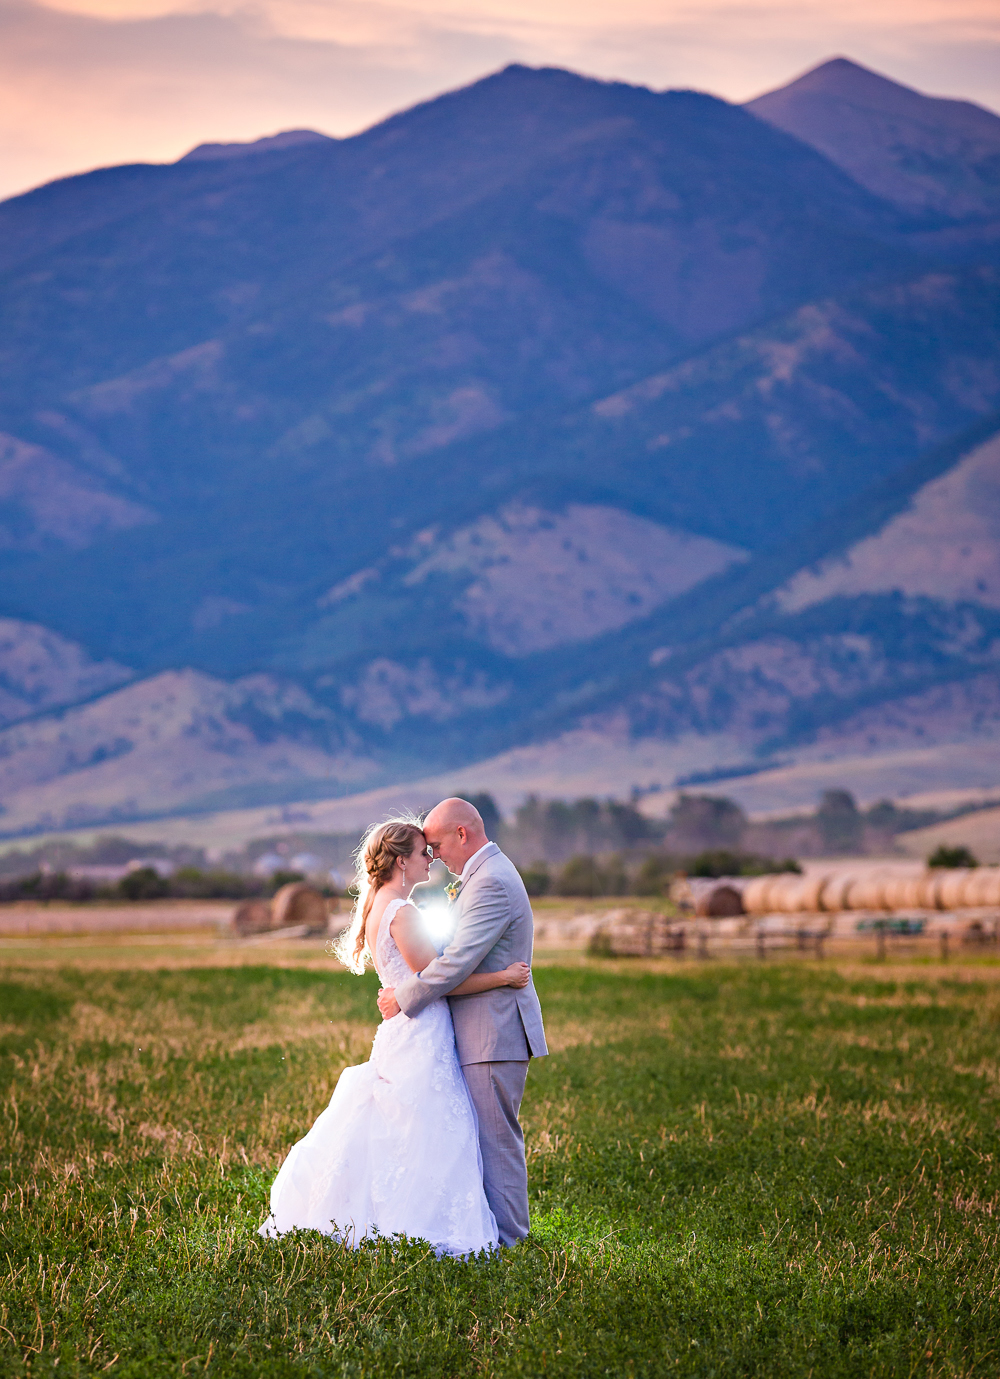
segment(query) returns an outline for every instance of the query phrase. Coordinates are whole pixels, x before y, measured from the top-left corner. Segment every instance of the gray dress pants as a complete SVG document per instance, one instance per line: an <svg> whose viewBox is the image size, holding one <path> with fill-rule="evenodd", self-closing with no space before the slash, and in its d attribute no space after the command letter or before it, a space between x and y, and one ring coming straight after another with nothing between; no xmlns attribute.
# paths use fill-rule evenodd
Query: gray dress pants
<svg viewBox="0 0 1000 1379"><path fill-rule="evenodd" d="M471 1063L462 1067L477 1115L483 1166L485 1195L497 1221L500 1240L503 1245L512 1246L528 1234L529 1224L527 1177L523 1134L517 1118L525 1086L528 1064L526 1060Z"/></svg>

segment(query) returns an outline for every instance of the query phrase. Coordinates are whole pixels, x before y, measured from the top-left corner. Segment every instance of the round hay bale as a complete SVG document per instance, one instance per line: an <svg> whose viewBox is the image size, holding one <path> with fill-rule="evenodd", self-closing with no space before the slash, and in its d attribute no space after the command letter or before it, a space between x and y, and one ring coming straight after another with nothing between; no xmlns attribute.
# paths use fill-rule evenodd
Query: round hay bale
<svg viewBox="0 0 1000 1379"><path fill-rule="evenodd" d="M743 900L739 889L731 884L723 883L704 890L698 898L695 907L695 912L698 917L719 918L729 918L744 914Z"/></svg>
<svg viewBox="0 0 1000 1379"><path fill-rule="evenodd" d="M911 882L908 878L897 876L890 876L885 879L883 887L883 895L885 907L890 910L900 910L917 903L909 898L912 890Z"/></svg>
<svg viewBox="0 0 1000 1379"><path fill-rule="evenodd" d="M268 931L272 925L271 906L261 899L249 899L241 902L236 908L231 919L231 927L238 935L245 936Z"/></svg>
<svg viewBox="0 0 1000 1379"><path fill-rule="evenodd" d="M965 889L970 873L968 868L944 872L939 887L939 905L942 909L949 910L962 907L965 903L964 898Z"/></svg>
<svg viewBox="0 0 1000 1379"><path fill-rule="evenodd" d="M993 907L1000 906L1000 868L982 868L982 887L980 891L980 905Z"/></svg>
<svg viewBox="0 0 1000 1379"><path fill-rule="evenodd" d="M853 910L885 910L885 878L877 876L870 876L862 878L856 878L846 892L846 908Z"/></svg>
<svg viewBox="0 0 1000 1379"><path fill-rule="evenodd" d="M784 878L773 873L751 878L743 888L742 901L744 911L749 914L760 914L767 913L770 907L769 895L772 884Z"/></svg>
<svg viewBox="0 0 1000 1379"><path fill-rule="evenodd" d="M797 913L804 909L804 897L805 889L804 878L794 874L786 874L777 877L768 892L768 903L771 910L780 913Z"/></svg>
<svg viewBox="0 0 1000 1379"><path fill-rule="evenodd" d="M829 878L828 872L800 878L802 884L801 897L801 911L813 913L821 911L823 894Z"/></svg>
<svg viewBox="0 0 1000 1379"><path fill-rule="evenodd" d="M326 899L318 890L304 882L292 882L279 889L272 900L273 927L278 928L307 925L311 933L325 933L328 925L328 911Z"/></svg>
<svg viewBox="0 0 1000 1379"><path fill-rule="evenodd" d="M922 876L906 878L902 886L902 895L901 908L922 908L924 904L924 880Z"/></svg>
<svg viewBox="0 0 1000 1379"><path fill-rule="evenodd" d="M920 879L918 887L919 904L922 908L931 909L938 909L943 908L941 901L941 886L946 874L936 869L931 869Z"/></svg>
<svg viewBox="0 0 1000 1379"><path fill-rule="evenodd" d="M822 911L833 913L847 909L847 896L856 879L852 874L840 872L826 875L819 898Z"/></svg>
<svg viewBox="0 0 1000 1379"><path fill-rule="evenodd" d="M971 871L963 889L963 904L970 907L981 907L991 903L988 897L992 890L993 878L988 868L978 868Z"/></svg>

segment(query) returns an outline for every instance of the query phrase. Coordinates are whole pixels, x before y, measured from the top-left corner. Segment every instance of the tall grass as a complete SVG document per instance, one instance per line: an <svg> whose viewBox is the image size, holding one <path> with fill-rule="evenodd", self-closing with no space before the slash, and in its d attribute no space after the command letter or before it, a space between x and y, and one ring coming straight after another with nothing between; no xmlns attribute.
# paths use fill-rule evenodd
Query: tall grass
<svg viewBox="0 0 1000 1379"><path fill-rule="evenodd" d="M373 1032L374 982L319 971L261 967L90 971L8 968L0 985L0 1232L0 1370L5 1375L229 1376L678 1375L994 1375L1000 1371L1000 1182L996 1167L1000 1074L998 969L827 970L793 965L660 972L597 966L535 970L555 1053L532 1065L525 1108L533 1214L532 1237L515 1250L469 1262L434 1259L420 1242L383 1240L354 1252L311 1233L266 1243L256 1236L270 1179L283 1154L328 1100L341 1067L364 1058Z"/></svg>

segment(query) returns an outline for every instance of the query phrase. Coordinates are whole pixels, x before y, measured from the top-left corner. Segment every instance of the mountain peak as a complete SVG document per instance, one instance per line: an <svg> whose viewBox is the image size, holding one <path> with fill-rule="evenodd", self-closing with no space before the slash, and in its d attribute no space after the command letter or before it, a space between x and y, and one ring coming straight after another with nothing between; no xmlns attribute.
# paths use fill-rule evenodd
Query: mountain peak
<svg viewBox="0 0 1000 1379"><path fill-rule="evenodd" d="M190 150L177 162L210 161L232 159L279 151L299 146L337 141L333 137L308 129L293 129L247 142L203 143Z"/></svg>
<svg viewBox="0 0 1000 1379"><path fill-rule="evenodd" d="M929 96L847 59L837 56L804 73L789 84L746 103L747 111L818 149L868 189L911 212L929 213L955 219L995 216L1000 207L1000 193L994 169L1000 150L1000 117L972 102Z"/></svg>
<svg viewBox="0 0 1000 1379"><path fill-rule="evenodd" d="M817 65L785 85L748 103L751 108L760 102L771 101L780 96L788 97L792 94L821 93L849 99L874 101L883 106L902 97L922 103L930 99L914 89L891 79L846 57L836 56Z"/></svg>

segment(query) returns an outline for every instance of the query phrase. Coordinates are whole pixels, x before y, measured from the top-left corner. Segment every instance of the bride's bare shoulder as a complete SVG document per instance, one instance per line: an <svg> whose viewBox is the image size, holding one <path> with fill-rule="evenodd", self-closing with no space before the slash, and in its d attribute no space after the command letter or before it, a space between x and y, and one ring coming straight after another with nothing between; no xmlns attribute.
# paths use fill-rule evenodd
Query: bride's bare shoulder
<svg viewBox="0 0 1000 1379"><path fill-rule="evenodd" d="M420 921L420 912L411 900L407 900L396 907L390 919L389 926L390 931L395 937L400 931L405 932Z"/></svg>

